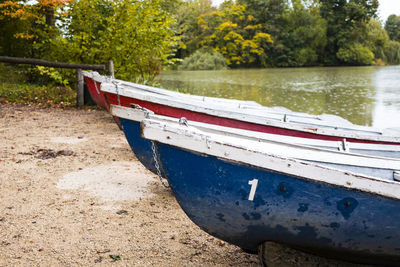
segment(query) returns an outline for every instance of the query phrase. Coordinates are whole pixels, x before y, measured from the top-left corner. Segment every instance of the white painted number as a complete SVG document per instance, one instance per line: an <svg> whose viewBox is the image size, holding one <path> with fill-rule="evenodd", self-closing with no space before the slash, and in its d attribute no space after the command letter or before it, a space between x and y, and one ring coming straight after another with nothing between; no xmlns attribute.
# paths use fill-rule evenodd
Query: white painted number
<svg viewBox="0 0 400 267"><path fill-rule="evenodd" d="M253 179L248 182L249 185L251 185L251 188L250 193L248 199L248 200L253 201L254 199L254 197L258 183L258 179Z"/></svg>

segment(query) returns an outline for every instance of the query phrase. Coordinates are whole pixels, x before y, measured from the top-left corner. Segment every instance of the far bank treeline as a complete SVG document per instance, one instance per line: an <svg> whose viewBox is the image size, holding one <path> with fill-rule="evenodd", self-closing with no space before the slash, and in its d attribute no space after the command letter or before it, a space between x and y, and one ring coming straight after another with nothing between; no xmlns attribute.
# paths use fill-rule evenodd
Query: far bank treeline
<svg viewBox="0 0 400 267"><path fill-rule="evenodd" d="M377 20L379 0L227 0L218 7L211 6L211 0L155 0L149 1L131 0L38 0L34 2L26 0L5 0L0 3L0 55L28 57L67 62L103 64L112 58L119 78L143 82L155 76L163 66L179 67L185 69L213 69L218 68L326 66L347 65L400 64L400 16L392 15L383 24ZM53 70L46 72L41 68L35 70L40 74L47 74L56 80L58 71Z"/></svg>

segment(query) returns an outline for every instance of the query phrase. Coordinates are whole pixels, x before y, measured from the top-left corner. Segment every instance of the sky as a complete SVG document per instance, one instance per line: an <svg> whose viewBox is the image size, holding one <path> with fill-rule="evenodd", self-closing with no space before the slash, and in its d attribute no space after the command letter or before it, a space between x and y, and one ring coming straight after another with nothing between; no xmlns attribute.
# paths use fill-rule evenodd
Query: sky
<svg viewBox="0 0 400 267"><path fill-rule="evenodd" d="M379 15L380 20L384 23L389 15L394 14L400 16L400 0L379 0L380 5L379 6L378 17ZM218 5L224 1L225 0L212 0L212 1L214 5Z"/></svg>
<svg viewBox="0 0 400 267"><path fill-rule="evenodd" d="M400 1L398 0L379 0L380 6L379 4L379 9L378 14L382 22L384 23L389 15L394 14L400 16Z"/></svg>

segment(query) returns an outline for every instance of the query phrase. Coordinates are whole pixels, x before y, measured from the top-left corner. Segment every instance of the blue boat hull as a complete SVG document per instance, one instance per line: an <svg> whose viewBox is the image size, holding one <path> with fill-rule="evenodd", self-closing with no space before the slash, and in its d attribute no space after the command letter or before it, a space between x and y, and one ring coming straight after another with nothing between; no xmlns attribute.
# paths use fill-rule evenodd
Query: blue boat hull
<svg viewBox="0 0 400 267"><path fill-rule="evenodd" d="M141 137L141 133L140 122L119 118L120 123L127 140L132 150L139 161L149 170L154 173L158 175L152 149L152 142L148 140ZM160 167L161 177L165 177L163 170Z"/></svg>
<svg viewBox="0 0 400 267"><path fill-rule="evenodd" d="M266 241L275 241L327 256L365 263L374 263L397 266L400 262L400 202L396 200L359 191L347 189L323 183L317 183L297 177L290 176L243 164L233 163L214 157L195 153L157 142L157 149L166 176L178 202L190 219L205 231L214 236L247 250L256 251L259 244ZM258 180L253 200L249 200L253 179Z"/></svg>

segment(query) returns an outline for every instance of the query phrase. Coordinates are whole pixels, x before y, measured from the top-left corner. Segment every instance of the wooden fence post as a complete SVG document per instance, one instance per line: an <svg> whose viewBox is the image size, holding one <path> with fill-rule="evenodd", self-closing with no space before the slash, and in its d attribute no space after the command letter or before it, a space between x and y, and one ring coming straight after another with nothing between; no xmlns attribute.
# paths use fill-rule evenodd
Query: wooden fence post
<svg viewBox="0 0 400 267"><path fill-rule="evenodd" d="M84 80L83 76L82 69L77 69L77 105L78 107L82 107L84 104Z"/></svg>
<svg viewBox="0 0 400 267"><path fill-rule="evenodd" d="M109 76L112 78L116 77L114 75L114 68L113 61L111 60L109 60L108 65Z"/></svg>

